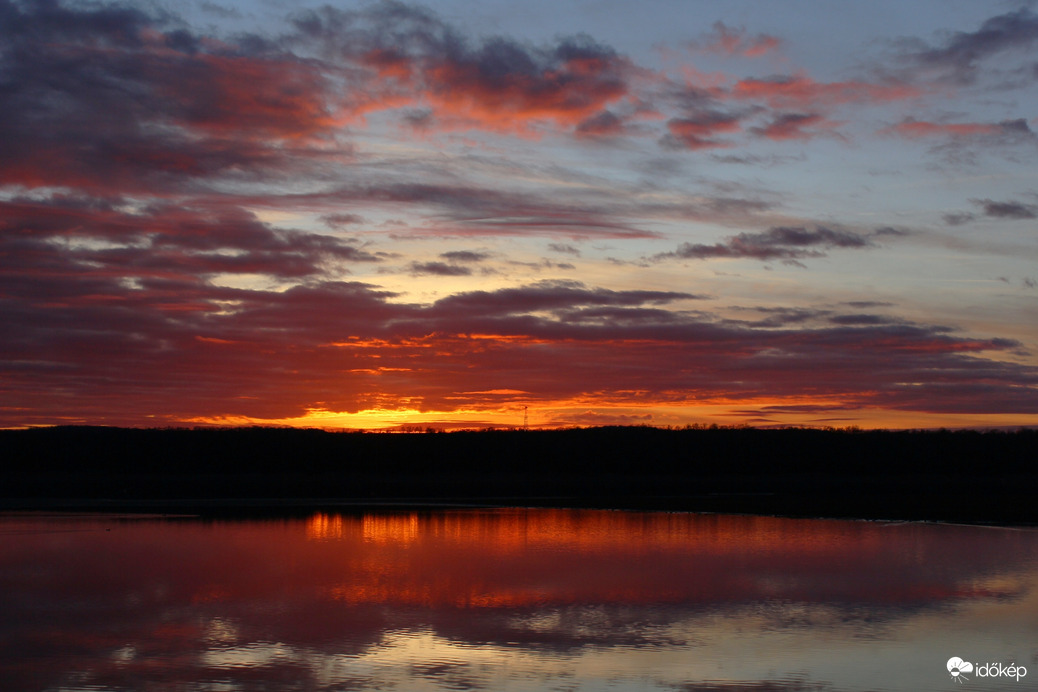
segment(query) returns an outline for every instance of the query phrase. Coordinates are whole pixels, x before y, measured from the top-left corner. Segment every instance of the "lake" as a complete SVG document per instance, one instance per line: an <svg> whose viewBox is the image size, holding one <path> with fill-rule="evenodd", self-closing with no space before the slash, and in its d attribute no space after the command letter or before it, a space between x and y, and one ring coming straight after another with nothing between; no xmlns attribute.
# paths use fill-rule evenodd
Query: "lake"
<svg viewBox="0 0 1038 692"><path fill-rule="evenodd" d="M318 513L296 518L224 520L136 515L7 514L0 517L0 690L661 690L685 692L810 692L834 690L1033 690L1038 679L1038 530L930 524L788 519L743 516L548 509L453 509L443 510Z"/></svg>

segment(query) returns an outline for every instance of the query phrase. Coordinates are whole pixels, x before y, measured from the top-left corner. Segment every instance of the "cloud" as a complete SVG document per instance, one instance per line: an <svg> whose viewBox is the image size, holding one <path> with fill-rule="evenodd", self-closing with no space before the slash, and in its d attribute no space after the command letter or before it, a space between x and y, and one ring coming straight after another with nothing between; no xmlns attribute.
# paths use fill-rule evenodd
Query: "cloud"
<svg viewBox="0 0 1038 692"><path fill-rule="evenodd" d="M727 147L732 146L732 142L715 138L717 134L733 133L742 130L741 121L745 114L714 111L704 111L680 118L673 118L667 122L668 134L660 142L667 148L696 150Z"/></svg>
<svg viewBox="0 0 1038 692"><path fill-rule="evenodd" d="M581 255L581 251L577 248L571 245L556 243L551 243L547 246L550 251L562 254L566 254L579 257Z"/></svg>
<svg viewBox="0 0 1038 692"><path fill-rule="evenodd" d="M813 323L817 323L830 315L832 311L825 309L810 308L766 307L742 308L736 307L735 311L751 311L764 315L764 319L756 320L730 320L731 325L748 326L756 328L776 328Z"/></svg>
<svg viewBox="0 0 1038 692"><path fill-rule="evenodd" d="M563 280L547 280L519 288L506 288L491 292L479 291L455 294L437 301L432 307L433 314L474 316L493 314L503 315L522 314L544 310L571 309L590 306L639 306L646 303L655 304L666 304L677 300L698 298L694 294L660 291L614 291L606 289L590 289L580 282Z"/></svg>
<svg viewBox="0 0 1038 692"><path fill-rule="evenodd" d="M954 32L935 45L912 45L900 57L915 68L924 70L924 76L958 85L970 85L977 81L981 66L988 58L1015 50L1023 57L1038 40L1038 17L1028 8L1021 9L987 19L977 30L970 32Z"/></svg>
<svg viewBox="0 0 1038 692"><path fill-rule="evenodd" d="M846 104L863 103L894 102L917 98L921 93L918 88L899 82L884 84L856 81L834 82L828 83L818 82L805 75L777 75L766 78L749 78L738 81L731 89L731 97L735 99L763 101L773 108L783 109L810 110Z"/></svg>
<svg viewBox="0 0 1038 692"><path fill-rule="evenodd" d="M776 50L782 45L782 41L775 36L764 34L748 35L744 27L730 27L719 21L713 25L713 32L703 47L707 51L731 56L760 57Z"/></svg>
<svg viewBox="0 0 1038 692"><path fill-rule="evenodd" d="M0 410L0 422L112 421L144 425L234 415L276 419L301 415L309 408L342 411L401 407L448 411L475 404L464 392L516 389L528 392L530 401L603 401L611 405L788 397L822 397L855 406L950 412L1036 412L1033 389L1038 386L1038 370L996 356L1021 348L1011 340L956 336L946 328L848 316L825 325L826 313L786 312L765 325L729 323L681 306L705 297L676 291L613 290L567 281L546 281L513 288L457 293L428 304L407 303L401 295L366 283L315 280L284 290L230 288L210 283L196 273L146 272L104 258L103 251L6 233L0 259L0 317L8 326L2 372L9 409ZM798 229L771 233L786 249L827 247L832 242L858 247L862 238Z"/></svg>
<svg viewBox="0 0 1038 692"><path fill-rule="evenodd" d="M501 113L508 113L525 118L548 118L564 124L576 125L626 94L627 87L623 74L624 65L615 52L585 36L564 39L554 46L546 49L529 49L507 39L490 39L472 53L456 58L446 56L428 73L433 98L440 97L440 108L468 118L475 116L488 126L501 127Z"/></svg>
<svg viewBox="0 0 1038 692"><path fill-rule="evenodd" d="M766 168L770 168L792 162L805 160L805 156L802 154L798 156L780 156L776 155L762 156L750 154L742 155L727 155L711 154L710 159L716 162L720 163L742 165Z"/></svg>
<svg viewBox="0 0 1038 692"><path fill-rule="evenodd" d="M997 201L989 199L970 199L971 203L980 208L983 215L990 218L1027 220L1038 218L1038 205L1014 201ZM947 224L955 226L972 222L978 218L977 214L969 212L947 213L942 217Z"/></svg>
<svg viewBox="0 0 1038 692"><path fill-rule="evenodd" d="M0 40L5 47L1 70L6 108L0 127L0 184L70 187L105 195L184 192L201 181L263 182L321 175L326 163L347 160L353 154L342 127L359 123L371 112L399 109L422 114L424 126L477 128L533 134L547 128L602 136L616 125L609 107L629 95L630 62L611 48L583 34L536 47L501 37L472 42L427 10L388 1L355 13L328 8L297 14L288 31L276 38L244 33L225 38L192 29L172 13L128 5L32 3L3 3Z"/></svg>
<svg viewBox="0 0 1038 692"><path fill-rule="evenodd" d="M661 139L661 144L669 148L694 150L731 147L739 143L738 139L725 139L718 135L733 135L746 131L757 136L775 140L802 140L833 132L842 123L829 118L828 113L847 104L872 104L902 101L919 97L921 90L901 81L878 83L859 81L820 83L805 74L740 79L729 87L719 83L706 88L691 85L677 86L672 84L666 97L681 113L667 121L668 134Z"/></svg>
<svg viewBox="0 0 1038 692"><path fill-rule="evenodd" d="M969 200L974 204L981 207L986 216L995 218L1014 219L1031 219L1038 218L1038 205L1021 203L1022 202L1011 201L999 202L988 199Z"/></svg>
<svg viewBox="0 0 1038 692"><path fill-rule="evenodd" d="M363 223L364 221L363 217L355 214L340 213L328 214L321 216L321 220L330 227L335 228L339 228L351 225Z"/></svg>
<svg viewBox="0 0 1038 692"><path fill-rule="evenodd" d="M831 133L839 124L829 121L819 114L797 113L781 113L774 116L771 121L764 126L751 128L751 132L761 137L774 140L804 140Z"/></svg>
<svg viewBox="0 0 1038 692"><path fill-rule="evenodd" d="M811 230L804 227L774 227L759 233L743 233L730 237L727 242L711 245L684 243L675 251L657 255L653 258L657 260L674 258L689 259L733 258L749 258L761 260L793 260L826 256L822 250L837 248L865 248L874 246L869 237L848 231L834 230L820 225Z"/></svg>
<svg viewBox="0 0 1038 692"><path fill-rule="evenodd" d="M1004 139L1029 138L1035 136L1026 121L1022 119L1004 121L997 123L943 123L917 120L910 118L884 129L881 133L892 134L908 138L944 137L956 139Z"/></svg>
<svg viewBox="0 0 1038 692"><path fill-rule="evenodd" d="M976 165L980 151L995 154L1011 160L1017 160L1023 146L1033 149L1038 138L1024 119L1007 120L995 123L981 122L938 122L908 118L897 124L880 130L878 134L895 136L912 140L936 140L935 144L929 152L940 157L946 165Z"/></svg>
<svg viewBox="0 0 1038 692"><path fill-rule="evenodd" d="M52 255L65 257L79 265L128 277L159 276L192 279L220 274L261 274L283 278L299 278L325 275L329 271L339 271L340 263L379 262L381 258L337 237L279 228L261 222L250 212L231 206L196 208L158 204L131 212L91 198L56 197L48 199L17 198L0 204L0 228L13 242L20 237L53 249Z"/></svg>
<svg viewBox="0 0 1038 692"><path fill-rule="evenodd" d="M276 199L277 204L306 207L321 206L332 207L362 203L368 206L397 210L409 206L416 214L428 210L427 222L412 233L425 235L460 236L532 235L611 238L656 238L659 234L626 222L625 217L638 211L597 199L587 201L571 200L561 195L549 196L461 184L456 185L414 182L345 186L314 194L284 195ZM271 203L269 198L257 197L240 200L244 205L261 207Z"/></svg>
<svg viewBox="0 0 1038 692"><path fill-rule="evenodd" d="M874 229L873 235L881 237L885 236L892 237L902 237L912 234L908 230L896 228L888 226L885 226Z"/></svg>
<svg viewBox="0 0 1038 692"><path fill-rule="evenodd" d="M412 262L410 266L411 275L468 276L472 274L472 268L439 262Z"/></svg>
<svg viewBox="0 0 1038 692"><path fill-rule="evenodd" d="M452 262L475 263L482 262L491 257L490 253L471 251L450 251L439 254L439 256L444 259Z"/></svg>
<svg viewBox="0 0 1038 692"><path fill-rule="evenodd" d="M942 215L942 217L946 224L954 226L963 225L976 219L976 215L968 212L961 213L950 213Z"/></svg>
<svg viewBox="0 0 1038 692"><path fill-rule="evenodd" d="M0 125L0 183L40 186L70 186L113 194L178 188L184 181L251 170L254 175L300 171L316 143L336 125L336 106L329 78L313 63L282 52L257 36L242 36L236 44L216 41L185 28L171 15L124 5L71 5L34 3L3 4L0 40L5 47L2 76L5 87L5 113ZM293 156L286 155L285 144L291 143Z"/></svg>
<svg viewBox="0 0 1038 692"><path fill-rule="evenodd" d="M858 326L895 324L900 321L886 316L871 314L850 314L848 315L837 315L830 318L830 322L837 325Z"/></svg>
<svg viewBox="0 0 1038 692"><path fill-rule="evenodd" d="M578 135L599 137L616 136L623 134L626 130L624 122L621 118L614 113L608 110L604 110L589 117L578 124L575 131Z"/></svg>
<svg viewBox="0 0 1038 692"><path fill-rule="evenodd" d="M526 133L536 130L536 122L545 121L571 129L628 95L629 61L607 46L586 35L566 36L549 45L530 46L506 37L492 37L473 43L428 10L388 1L355 13L328 7L301 13L293 20L298 33L291 40L309 46L318 46L324 55L357 64L374 72L382 93L390 94L393 101L428 107L441 121L455 120L469 126Z"/></svg>
<svg viewBox="0 0 1038 692"><path fill-rule="evenodd" d="M882 301L862 300L864 301L847 301L846 304L852 307L860 309L879 307L891 307L895 305L893 303Z"/></svg>

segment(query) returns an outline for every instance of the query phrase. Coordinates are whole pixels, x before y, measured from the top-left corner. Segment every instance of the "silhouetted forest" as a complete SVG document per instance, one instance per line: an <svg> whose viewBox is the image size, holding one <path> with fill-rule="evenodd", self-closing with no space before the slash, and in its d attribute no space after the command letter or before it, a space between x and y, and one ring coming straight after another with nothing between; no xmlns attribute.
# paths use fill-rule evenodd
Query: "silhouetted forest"
<svg viewBox="0 0 1038 692"><path fill-rule="evenodd" d="M608 427L543 431L507 430L471 432L392 434L269 428L211 429L125 429L90 426L0 431L0 508L97 507L212 506L243 500L280 505L349 502L464 503L609 507L778 514L782 515L1038 523L1038 431L873 431L800 429Z"/></svg>

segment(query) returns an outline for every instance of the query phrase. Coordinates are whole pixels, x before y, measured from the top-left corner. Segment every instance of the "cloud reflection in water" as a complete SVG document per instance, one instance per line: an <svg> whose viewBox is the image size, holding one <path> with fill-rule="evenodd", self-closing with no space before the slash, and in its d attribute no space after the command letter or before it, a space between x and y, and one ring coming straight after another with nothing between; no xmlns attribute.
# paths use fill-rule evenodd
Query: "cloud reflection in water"
<svg viewBox="0 0 1038 692"><path fill-rule="evenodd" d="M313 515L309 519L260 521L132 520L97 517L7 517L1 523L4 549L0 555L0 673L21 689L487 689L804 690L945 689L947 656L1032 664L1038 631L1038 531L992 528L678 514L553 510L474 510Z"/></svg>

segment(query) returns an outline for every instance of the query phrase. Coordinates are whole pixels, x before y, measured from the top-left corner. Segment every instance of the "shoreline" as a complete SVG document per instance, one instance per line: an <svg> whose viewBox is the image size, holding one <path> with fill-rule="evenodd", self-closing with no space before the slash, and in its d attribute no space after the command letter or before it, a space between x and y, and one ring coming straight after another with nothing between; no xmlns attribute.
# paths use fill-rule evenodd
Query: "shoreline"
<svg viewBox="0 0 1038 692"><path fill-rule="evenodd" d="M0 511L64 508L94 510L149 508L197 508L206 514L287 512L316 508L502 507L507 506L667 511L890 521L931 521L1012 526L1038 526L1038 431L997 432L957 431L855 431L731 428L674 430L636 427L400 434L344 433L291 429L130 429L75 427L0 432L0 447L7 451L0 469Z"/></svg>
<svg viewBox="0 0 1038 692"><path fill-rule="evenodd" d="M774 505L765 505L743 497L710 498L705 502L700 498L682 496L657 498L629 498L618 501L599 498L456 498L160 498L140 499L80 498L0 498L0 517L49 515L62 516L111 516L141 518L270 519L307 517L320 512L336 514L459 511L493 509L548 509L753 516L775 518L894 523L931 523L1017 529L1038 529L1038 521L1026 518L996 518L991 515L977 516L964 511L954 515L930 513L923 511L850 512L825 512L802 505L800 511L769 511Z"/></svg>

